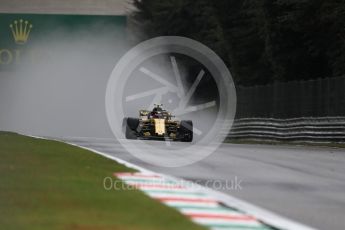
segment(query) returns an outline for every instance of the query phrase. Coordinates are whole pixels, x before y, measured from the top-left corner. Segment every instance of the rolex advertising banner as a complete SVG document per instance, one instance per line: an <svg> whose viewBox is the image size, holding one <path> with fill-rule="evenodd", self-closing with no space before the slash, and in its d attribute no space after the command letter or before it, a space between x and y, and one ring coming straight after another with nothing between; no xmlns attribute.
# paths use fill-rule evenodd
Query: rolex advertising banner
<svg viewBox="0 0 345 230"><path fill-rule="evenodd" d="M105 90L110 75L117 62L128 49L126 37L126 16L53 15L33 14L0 14L0 130L4 130L43 136L93 136L108 137L112 136L105 114Z"/></svg>
<svg viewBox="0 0 345 230"><path fill-rule="evenodd" d="M111 16L67 15L53 15L31 14L0 14L0 71L5 70L10 70L16 67L20 62L23 57L27 57L28 59L43 58L45 54L41 52L39 43L43 43L48 44L49 42L53 43L62 36L66 38L66 36L77 36L80 34L79 40L83 40L88 36L97 34L103 38L107 38L113 41L115 45L123 42L125 38L126 16Z"/></svg>

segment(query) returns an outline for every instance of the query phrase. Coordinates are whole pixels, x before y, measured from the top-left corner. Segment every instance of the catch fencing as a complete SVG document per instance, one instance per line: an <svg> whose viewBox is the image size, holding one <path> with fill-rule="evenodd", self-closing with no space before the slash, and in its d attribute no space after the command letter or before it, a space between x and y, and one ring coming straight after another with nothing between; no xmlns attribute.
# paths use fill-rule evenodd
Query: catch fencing
<svg viewBox="0 0 345 230"><path fill-rule="evenodd" d="M248 139L263 140L312 142L345 142L345 77L339 77L337 78L329 78L306 81L298 81L283 83L277 83L263 86L245 87L237 87L237 112L234 124L228 138L234 140Z"/></svg>
<svg viewBox="0 0 345 230"><path fill-rule="evenodd" d="M248 87L237 87L237 105L238 103L236 118L250 118L254 117L273 118L287 118L310 117L324 117L345 116L345 77L340 77L336 78L329 78L306 81L295 81L284 83L277 83L268 85Z"/></svg>
<svg viewBox="0 0 345 230"><path fill-rule="evenodd" d="M285 119L263 118L244 118L235 120L234 124L228 136L229 140L260 140L283 141L306 142L313 142L317 143L326 142L336 142L340 143L345 142L345 117L322 117L318 118L310 117L302 117L300 118Z"/></svg>

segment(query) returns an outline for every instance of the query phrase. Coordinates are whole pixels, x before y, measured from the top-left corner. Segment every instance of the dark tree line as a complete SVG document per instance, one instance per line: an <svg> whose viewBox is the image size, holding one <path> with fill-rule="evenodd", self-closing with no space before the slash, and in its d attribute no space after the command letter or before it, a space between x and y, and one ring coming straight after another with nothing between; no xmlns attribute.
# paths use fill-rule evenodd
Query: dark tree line
<svg viewBox="0 0 345 230"><path fill-rule="evenodd" d="M133 22L141 31L142 39L165 35L172 35L185 36L200 41L214 50L230 68L236 82L242 85L253 85L270 83L276 81L289 81L341 76L345 74L345 1L341 0L219 0L212 1L205 0L134 0L137 10L132 16Z"/></svg>

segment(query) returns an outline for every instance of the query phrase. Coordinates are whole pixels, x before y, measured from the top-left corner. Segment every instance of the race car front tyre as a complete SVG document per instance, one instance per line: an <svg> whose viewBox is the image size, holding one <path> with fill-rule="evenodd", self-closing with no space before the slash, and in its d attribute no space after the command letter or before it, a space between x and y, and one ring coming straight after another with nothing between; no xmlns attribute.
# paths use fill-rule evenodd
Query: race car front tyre
<svg viewBox="0 0 345 230"><path fill-rule="evenodd" d="M193 125L192 121L188 120L182 120L180 126L179 134L181 139L181 141L186 142L192 142L193 138Z"/></svg>
<svg viewBox="0 0 345 230"><path fill-rule="evenodd" d="M124 118L123 122L125 127L125 135L126 139L137 139L137 131L136 131L139 124L139 119L135 118Z"/></svg>
<svg viewBox="0 0 345 230"><path fill-rule="evenodd" d="M127 125L130 129L135 130L136 130L139 124L139 120L138 118L134 118L128 117L127 120Z"/></svg>

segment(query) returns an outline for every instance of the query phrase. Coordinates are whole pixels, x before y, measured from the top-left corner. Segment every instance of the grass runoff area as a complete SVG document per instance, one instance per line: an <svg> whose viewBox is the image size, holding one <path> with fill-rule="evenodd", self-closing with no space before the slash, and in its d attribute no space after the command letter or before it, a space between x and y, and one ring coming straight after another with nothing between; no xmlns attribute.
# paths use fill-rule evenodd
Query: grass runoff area
<svg viewBox="0 0 345 230"><path fill-rule="evenodd" d="M106 190L103 185L103 178L111 176L115 172L129 172L133 170L89 151L59 142L32 138L12 133L0 132L0 228L8 230L33 229L38 230L42 229L101 230L128 230L145 229L149 230L162 229L204 229L203 227L196 225L176 211L146 196L142 192L135 190Z"/></svg>

